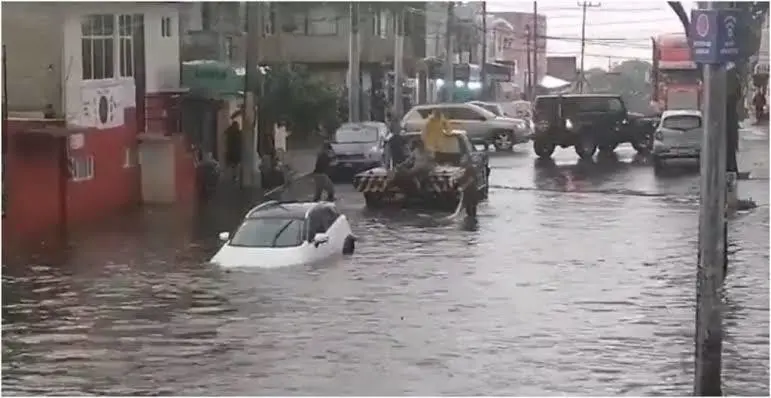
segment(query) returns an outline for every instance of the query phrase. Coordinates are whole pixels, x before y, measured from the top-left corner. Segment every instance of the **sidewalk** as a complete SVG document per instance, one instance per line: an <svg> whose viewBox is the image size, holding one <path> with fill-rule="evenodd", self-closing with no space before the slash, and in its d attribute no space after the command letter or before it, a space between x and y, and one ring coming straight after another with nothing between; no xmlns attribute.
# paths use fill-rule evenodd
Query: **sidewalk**
<svg viewBox="0 0 771 398"><path fill-rule="evenodd" d="M750 179L765 179L769 177L769 126L765 125L757 126L750 123L744 123L745 127L740 129L739 134L739 151L737 160L740 172L750 172Z"/></svg>

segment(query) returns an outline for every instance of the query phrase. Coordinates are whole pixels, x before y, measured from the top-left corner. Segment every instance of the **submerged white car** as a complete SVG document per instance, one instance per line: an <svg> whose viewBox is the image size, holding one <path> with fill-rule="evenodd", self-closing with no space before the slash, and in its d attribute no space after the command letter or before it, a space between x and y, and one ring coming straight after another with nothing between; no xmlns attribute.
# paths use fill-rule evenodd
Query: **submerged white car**
<svg viewBox="0 0 771 398"><path fill-rule="evenodd" d="M210 261L225 268L242 267L256 267L271 268L314 263L341 254L352 254L355 247L355 238L346 217L338 212L336 206L329 202L303 202L283 203L271 201L259 205L249 211L243 221L231 236L228 232L220 232L220 239L225 243Z"/></svg>
<svg viewBox="0 0 771 398"><path fill-rule="evenodd" d="M699 159L701 151L703 134L704 135L702 115L699 110L670 110L663 112L659 125L654 134L654 142L652 154L654 168L659 169L665 166L665 161L675 159Z"/></svg>

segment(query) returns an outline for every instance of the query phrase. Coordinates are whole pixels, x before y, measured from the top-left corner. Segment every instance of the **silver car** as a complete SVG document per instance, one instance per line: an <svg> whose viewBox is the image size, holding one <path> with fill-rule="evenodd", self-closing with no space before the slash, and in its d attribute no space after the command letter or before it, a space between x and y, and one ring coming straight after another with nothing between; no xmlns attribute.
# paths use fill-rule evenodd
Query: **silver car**
<svg viewBox="0 0 771 398"><path fill-rule="evenodd" d="M704 131L702 113L698 110L668 110L663 113L658 126L654 134L654 141L652 155L655 169L662 169L665 165L665 161L673 159L699 159Z"/></svg>
<svg viewBox="0 0 771 398"><path fill-rule="evenodd" d="M346 123L338 128L332 141L331 145L337 161L335 167L336 172L350 172L354 173L382 165L384 145L389 133L386 123L369 121L357 123Z"/></svg>
<svg viewBox="0 0 771 398"><path fill-rule="evenodd" d="M456 130L464 130L468 138L475 144L494 145L497 151L511 151L516 144L527 142L529 138L527 123L523 120L497 115L479 106L468 103L448 103L444 104L431 104L414 106L402 119L401 128L406 131L422 131L431 113L436 109L440 110Z"/></svg>

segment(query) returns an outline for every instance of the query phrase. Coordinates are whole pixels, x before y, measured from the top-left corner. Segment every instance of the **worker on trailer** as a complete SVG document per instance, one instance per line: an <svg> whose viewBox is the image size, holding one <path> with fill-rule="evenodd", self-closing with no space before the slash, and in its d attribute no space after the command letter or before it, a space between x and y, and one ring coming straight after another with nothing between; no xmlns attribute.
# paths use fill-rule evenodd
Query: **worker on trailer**
<svg viewBox="0 0 771 398"><path fill-rule="evenodd" d="M395 166L393 173L389 179L389 183L393 182L405 192L419 192L423 183L433 168L434 163L430 153L426 151L422 140L415 140L409 156L405 161Z"/></svg>
<svg viewBox="0 0 771 398"><path fill-rule="evenodd" d="M445 162L447 157L445 151L457 142L456 138L452 135L452 129L449 123L440 110L435 108L432 112L422 132L422 138L425 150L431 153L436 162Z"/></svg>

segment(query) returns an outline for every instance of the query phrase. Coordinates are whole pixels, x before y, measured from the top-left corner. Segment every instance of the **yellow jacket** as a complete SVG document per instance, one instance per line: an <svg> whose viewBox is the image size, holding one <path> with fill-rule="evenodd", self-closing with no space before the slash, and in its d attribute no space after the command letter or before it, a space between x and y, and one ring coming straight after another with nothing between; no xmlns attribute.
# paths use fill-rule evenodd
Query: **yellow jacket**
<svg viewBox="0 0 771 398"><path fill-rule="evenodd" d="M435 117L431 116L428 120L422 132L422 139L426 150L430 152L443 152L443 149L448 146L446 142L449 138L455 140L452 134L452 130L450 124L443 116Z"/></svg>

